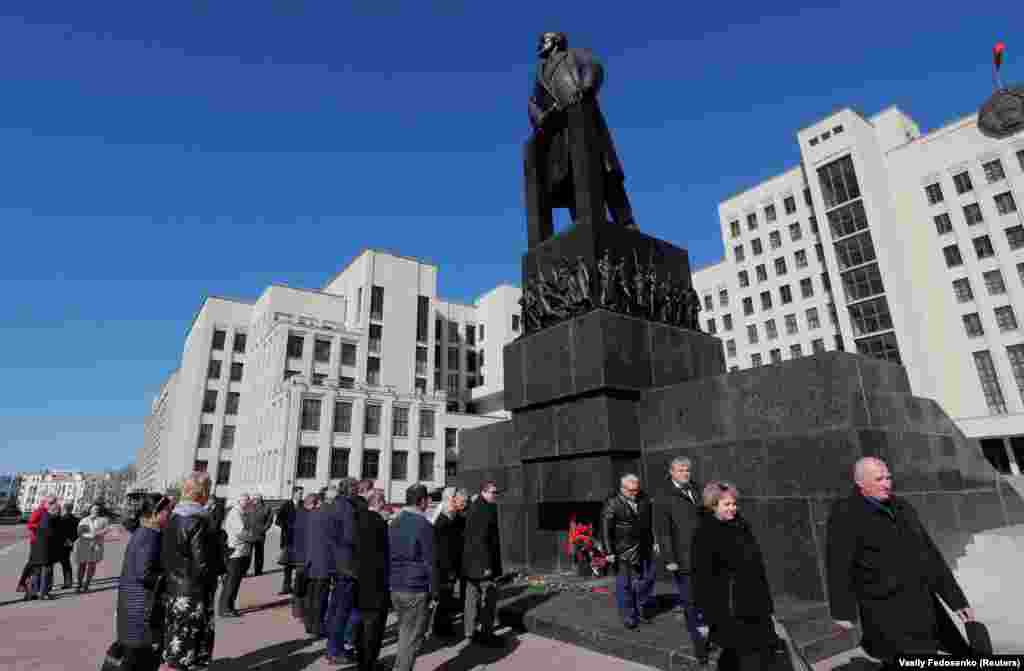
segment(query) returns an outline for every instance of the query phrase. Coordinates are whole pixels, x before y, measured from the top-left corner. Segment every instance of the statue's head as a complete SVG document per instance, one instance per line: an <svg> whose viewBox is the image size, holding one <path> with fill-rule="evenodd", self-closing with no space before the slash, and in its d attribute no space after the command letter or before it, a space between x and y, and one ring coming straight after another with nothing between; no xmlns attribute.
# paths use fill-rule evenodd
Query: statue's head
<svg viewBox="0 0 1024 671"><path fill-rule="evenodd" d="M545 58L558 51L564 50L568 48L568 40L566 34L561 32L544 32L539 38L537 54L539 58Z"/></svg>

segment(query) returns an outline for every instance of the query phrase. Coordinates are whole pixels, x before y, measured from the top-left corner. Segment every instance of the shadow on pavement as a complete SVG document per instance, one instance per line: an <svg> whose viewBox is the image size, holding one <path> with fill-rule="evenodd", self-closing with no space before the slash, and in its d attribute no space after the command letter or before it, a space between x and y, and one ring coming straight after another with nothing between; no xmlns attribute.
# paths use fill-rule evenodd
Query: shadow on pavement
<svg viewBox="0 0 1024 671"><path fill-rule="evenodd" d="M301 671L306 669L325 653L323 649L299 654L293 654L315 643L310 638L304 638L278 644L252 652L242 656L228 659L215 660L210 667L210 671L249 671L253 669L272 669L276 671Z"/></svg>
<svg viewBox="0 0 1024 671"><path fill-rule="evenodd" d="M289 605L291 602L291 598L285 598L258 605L238 610L243 615L281 607Z"/></svg>
<svg viewBox="0 0 1024 671"><path fill-rule="evenodd" d="M882 669L882 664L871 660L865 657L854 657L846 663L839 666L833 667L833 671L877 671Z"/></svg>
<svg viewBox="0 0 1024 671"><path fill-rule="evenodd" d="M510 633L502 637L504 643L503 647L491 648L473 644L466 645L456 656L437 665L432 671L470 671L481 668L485 668L512 654L520 645L518 638ZM419 658L448 646L436 639L431 639L424 643L419 653ZM392 670L395 662L395 656L391 655L380 660L380 669Z"/></svg>

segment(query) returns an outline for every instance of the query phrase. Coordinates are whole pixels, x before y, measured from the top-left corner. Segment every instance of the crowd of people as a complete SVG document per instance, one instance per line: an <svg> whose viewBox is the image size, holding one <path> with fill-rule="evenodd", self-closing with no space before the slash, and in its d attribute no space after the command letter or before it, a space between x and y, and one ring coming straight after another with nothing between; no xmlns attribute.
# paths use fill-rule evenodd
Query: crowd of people
<svg viewBox="0 0 1024 671"><path fill-rule="evenodd" d="M70 502L61 502L55 495L43 499L39 506L31 513L27 526L29 533L29 558L18 581L17 590L24 593L24 600L53 600L55 567L58 563L62 569L63 589L88 593L98 565L103 559L105 541L112 528L99 505L91 505L89 514L81 519L74 515L74 505ZM77 587L75 586L72 559L77 566Z"/></svg>

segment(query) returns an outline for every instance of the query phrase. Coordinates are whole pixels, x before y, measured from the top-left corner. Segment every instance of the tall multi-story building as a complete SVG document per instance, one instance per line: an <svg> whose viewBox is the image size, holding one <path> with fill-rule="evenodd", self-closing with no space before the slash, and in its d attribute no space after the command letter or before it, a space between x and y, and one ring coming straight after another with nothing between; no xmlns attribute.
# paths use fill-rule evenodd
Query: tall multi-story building
<svg viewBox="0 0 1024 671"><path fill-rule="evenodd" d="M703 297L702 324L723 339L730 370L778 362L817 351L846 349L904 364L915 394L936 399L969 438L978 439L988 459L1008 473L1024 465L1024 336L1017 322L1024 309L1024 221L1017 205L1024 182L1024 135L996 141L981 134L973 114L924 135L912 119L895 107L868 118L847 107L797 132L802 164L719 204L720 225L726 252L722 262L694 273L694 285Z"/></svg>
<svg viewBox="0 0 1024 671"><path fill-rule="evenodd" d="M140 472L159 464L145 481L152 490L166 487L194 468L211 472L218 496L230 496L244 490L275 498L286 497L296 484L312 490L345 476L374 479L391 500L400 500L411 481L440 487L456 464L458 431L507 417L503 408L501 347L519 332L518 289L500 285L470 307L437 298L437 267L419 260L367 249L319 291L272 285L253 303L214 298L205 300L188 334L180 368L164 388L167 398L152 408Z"/></svg>
<svg viewBox="0 0 1024 671"><path fill-rule="evenodd" d="M151 405L151 411L145 420L143 445L136 455L136 478L130 488L145 491L164 491L169 483L163 480L162 475L168 470L163 460L168 454L168 450L164 449L169 438L173 408L174 390L179 371L174 371L165 380Z"/></svg>

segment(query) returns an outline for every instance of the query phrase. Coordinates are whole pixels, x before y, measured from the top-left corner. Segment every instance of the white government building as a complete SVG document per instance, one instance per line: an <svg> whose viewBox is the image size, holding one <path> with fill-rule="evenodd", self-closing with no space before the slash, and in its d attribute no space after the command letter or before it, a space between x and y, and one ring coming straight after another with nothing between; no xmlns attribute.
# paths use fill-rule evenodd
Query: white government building
<svg viewBox="0 0 1024 671"><path fill-rule="evenodd" d="M205 299L186 337L180 367L167 378L147 417L144 447L137 453L138 487L159 492L194 468L208 471L216 484L216 496L230 497L242 491L286 499L295 485L315 490L344 476L374 479L390 501L404 501L404 489L414 481L440 488L456 466L459 431L507 418L503 401L502 348L520 332L519 288L501 284L468 306L437 298L437 265L376 250L365 250L319 291L270 285L254 303L211 297Z"/></svg>
<svg viewBox="0 0 1024 671"><path fill-rule="evenodd" d="M695 287L702 297L701 324L724 340L727 366L733 370L766 365L820 351L844 349L903 363L915 394L936 399L969 438L978 439L988 459L1006 473L1024 469L1024 305L1024 217L1017 207L1024 184L1024 135L996 141L980 134L974 113L924 135L912 119L895 107L869 118L845 108L796 133L802 163L719 204L719 216L726 258L694 273Z"/></svg>

